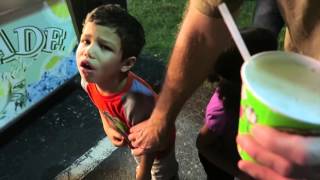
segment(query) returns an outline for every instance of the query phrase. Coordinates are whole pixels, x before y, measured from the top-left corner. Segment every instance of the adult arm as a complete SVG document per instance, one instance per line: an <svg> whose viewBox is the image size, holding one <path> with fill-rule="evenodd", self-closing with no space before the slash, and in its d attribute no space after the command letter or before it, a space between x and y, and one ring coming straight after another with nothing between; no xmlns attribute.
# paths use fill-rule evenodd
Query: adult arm
<svg viewBox="0 0 320 180"><path fill-rule="evenodd" d="M199 0L190 0L189 6L188 8L175 44L174 49L169 64L164 84L155 108L149 120L131 128L129 138L132 142L133 147L138 147L133 151L137 155L147 152L165 149L168 144L169 133L174 127L175 120L184 103L201 83L205 80L212 69L218 56L222 51L230 42L230 37L223 21L220 17L210 16L199 11L198 6Z"/></svg>

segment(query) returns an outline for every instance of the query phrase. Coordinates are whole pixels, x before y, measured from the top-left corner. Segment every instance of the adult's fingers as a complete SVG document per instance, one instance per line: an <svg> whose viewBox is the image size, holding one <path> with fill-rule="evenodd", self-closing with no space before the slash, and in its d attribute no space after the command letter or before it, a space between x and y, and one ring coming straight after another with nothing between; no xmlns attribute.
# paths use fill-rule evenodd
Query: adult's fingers
<svg viewBox="0 0 320 180"><path fill-rule="evenodd" d="M147 125L148 121L144 121L136 125L134 125L134 126L130 128L130 133L133 133L138 132L145 128Z"/></svg>
<svg viewBox="0 0 320 180"><path fill-rule="evenodd" d="M241 160L238 162L238 166L241 170L245 172L255 179L264 180L294 180L292 179L286 178L279 175L275 172L270 169L260 165L257 163Z"/></svg>
<svg viewBox="0 0 320 180"><path fill-rule="evenodd" d="M281 175L287 177L291 176L294 171L293 168L294 167L292 163L291 162L272 152L259 145L259 144L252 136L248 135L239 135L237 139L237 142L243 150L247 152L252 158L262 165L270 169L271 169Z"/></svg>
<svg viewBox="0 0 320 180"><path fill-rule="evenodd" d="M260 145L266 149L275 153L286 159L291 161L299 165L301 165L305 163L307 156L306 158L307 153L306 144L303 140L302 136L290 134L276 130L276 129L265 126L257 125L255 125L252 130L251 132L253 137Z"/></svg>
<svg viewBox="0 0 320 180"><path fill-rule="evenodd" d="M141 147L142 145L142 139L141 138L143 137L140 136L131 140L129 139L130 140L133 147L138 147L143 148Z"/></svg>
<svg viewBox="0 0 320 180"><path fill-rule="evenodd" d="M139 131L135 132L131 132L128 136L129 141L131 141L133 143L137 138L138 140L139 135Z"/></svg>
<svg viewBox="0 0 320 180"><path fill-rule="evenodd" d="M138 147L143 149L147 149L150 148L146 145L147 139L148 141L148 137L146 136L150 136L146 133L142 133L145 131L140 130L142 131L137 132L136 134L136 138L132 141L131 142L131 143L133 147Z"/></svg>
<svg viewBox="0 0 320 180"><path fill-rule="evenodd" d="M144 148L140 146L144 145L143 144L143 138L144 138L141 133L143 131L136 131L138 132L134 132L130 134L129 134L128 138L131 143L131 144L133 147L137 147Z"/></svg>

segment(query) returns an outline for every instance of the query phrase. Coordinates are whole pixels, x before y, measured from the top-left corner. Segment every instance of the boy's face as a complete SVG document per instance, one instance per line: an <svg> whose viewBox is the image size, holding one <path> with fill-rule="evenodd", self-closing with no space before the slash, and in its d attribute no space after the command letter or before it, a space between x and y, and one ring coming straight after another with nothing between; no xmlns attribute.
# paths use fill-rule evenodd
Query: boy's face
<svg viewBox="0 0 320 180"><path fill-rule="evenodd" d="M116 77L120 75L122 66L123 66L122 58L121 41L119 37L115 32L114 29L103 26L97 25L92 22L87 22L84 26L79 45L76 52L77 66L81 76L84 79L88 82L95 83L102 83Z"/></svg>

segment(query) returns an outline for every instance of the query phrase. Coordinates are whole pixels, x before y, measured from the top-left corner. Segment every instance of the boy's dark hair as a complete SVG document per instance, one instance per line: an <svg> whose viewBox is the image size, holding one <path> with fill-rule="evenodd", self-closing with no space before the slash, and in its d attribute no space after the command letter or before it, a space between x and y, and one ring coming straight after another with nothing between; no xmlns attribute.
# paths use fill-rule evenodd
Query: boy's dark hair
<svg viewBox="0 0 320 180"><path fill-rule="evenodd" d="M145 43L145 37L143 28L141 24L132 16L125 10L118 5L112 4L103 5L96 8L89 13L88 14L84 22L84 26L88 22L92 22L98 25L110 27L115 29L115 31L120 38L121 42L122 55L122 59L128 58L132 56L138 57Z"/></svg>
<svg viewBox="0 0 320 180"><path fill-rule="evenodd" d="M218 58L215 67L214 72L218 75L222 76L223 78L235 83L241 83L240 70L242 65L244 61L234 42L233 42L231 46L224 51ZM266 29L260 28L250 27L248 28L241 29L241 34L248 49L251 55L261 52L266 51L276 50L278 44L277 39L272 32ZM216 81L216 76L211 74L209 77L209 81Z"/></svg>

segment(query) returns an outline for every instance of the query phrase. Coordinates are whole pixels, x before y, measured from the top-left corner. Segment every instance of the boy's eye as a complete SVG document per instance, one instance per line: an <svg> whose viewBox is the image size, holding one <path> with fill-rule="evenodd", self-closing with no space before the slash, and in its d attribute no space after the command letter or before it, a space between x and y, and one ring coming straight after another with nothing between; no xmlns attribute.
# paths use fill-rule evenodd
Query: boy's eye
<svg viewBox="0 0 320 180"><path fill-rule="evenodd" d="M100 43L100 47L104 50L112 51L112 50L109 46L101 44Z"/></svg>
<svg viewBox="0 0 320 180"><path fill-rule="evenodd" d="M81 43L85 44L86 45L90 44L90 41L86 39L81 39Z"/></svg>

